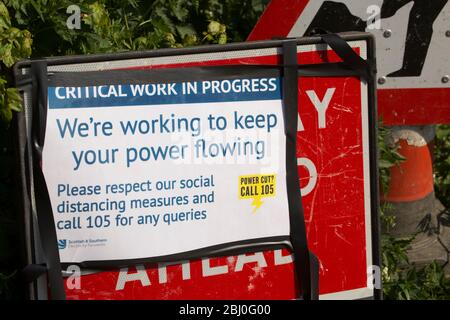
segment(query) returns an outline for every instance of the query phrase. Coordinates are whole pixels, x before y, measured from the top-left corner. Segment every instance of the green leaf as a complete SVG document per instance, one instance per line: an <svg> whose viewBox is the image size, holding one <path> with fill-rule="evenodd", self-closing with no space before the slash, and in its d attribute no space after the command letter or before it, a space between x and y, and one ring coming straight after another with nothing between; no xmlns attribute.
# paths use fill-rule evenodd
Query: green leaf
<svg viewBox="0 0 450 320"><path fill-rule="evenodd" d="M172 5L171 8L173 13L180 22L184 22L189 13L187 9L184 7L185 1L177 0L175 3L175 5Z"/></svg>
<svg viewBox="0 0 450 320"><path fill-rule="evenodd" d="M207 32L208 30L208 33L214 36L219 34L221 29L221 24L219 22L215 21L211 21L208 25Z"/></svg>
<svg viewBox="0 0 450 320"><path fill-rule="evenodd" d="M18 112L22 111L22 100L19 93L17 88L8 88L7 91L7 102L8 106L7 107L11 110Z"/></svg>
<svg viewBox="0 0 450 320"><path fill-rule="evenodd" d="M10 18L9 13L6 7L3 3L4 2L0 2L0 31L3 29L7 29L11 27L11 22Z"/></svg>
<svg viewBox="0 0 450 320"><path fill-rule="evenodd" d="M180 26L182 25L177 25L176 28L177 32L182 39L183 39L188 36L193 37L191 36L196 36L196 32L192 25L186 25Z"/></svg>

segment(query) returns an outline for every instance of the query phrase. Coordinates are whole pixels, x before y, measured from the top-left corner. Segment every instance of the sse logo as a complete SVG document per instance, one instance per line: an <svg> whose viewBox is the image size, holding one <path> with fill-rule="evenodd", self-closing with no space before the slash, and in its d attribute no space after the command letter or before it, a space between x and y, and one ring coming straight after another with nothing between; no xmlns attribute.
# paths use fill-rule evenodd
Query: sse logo
<svg viewBox="0 0 450 320"><path fill-rule="evenodd" d="M67 246L67 240L65 239L61 240L58 240L58 249L60 249L61 250L66 248Z"/></svg>

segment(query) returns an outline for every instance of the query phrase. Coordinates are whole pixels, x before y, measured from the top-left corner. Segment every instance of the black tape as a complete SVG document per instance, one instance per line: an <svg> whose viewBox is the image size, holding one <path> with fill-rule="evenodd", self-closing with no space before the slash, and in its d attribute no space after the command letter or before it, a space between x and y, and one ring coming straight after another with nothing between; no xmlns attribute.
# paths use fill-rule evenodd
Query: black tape
<svg viewBox="0 0 450 320"><path fill-rule="evenodd" d="M202 258L209 258L252 253L259 251L282 249L287 249L292 250L289 236L276 236L270 237L243 240L206 247L200 249L169 255L135 259L87 261L78 263L63 263L61 264L65 269L71 265L76 265L82 268L101 270L109 270L141 264L159 263L162 262L166 263L177 262L185 260L190 260Z"/></svg>
<svg viewBox="0 0 450 320"><path fill-rule="evenodd" d="M56 232L51 204L47 187L41 166L42 156L42 150L44 143L46 123L47 103L47 63L44 61L31 61L32 91L32 106L33 110L32 131L33 172L34 186L38 225L40 237L45 257L45 262L47 270L48 283L51 299L58 300L65 300L65 293L57 241L57 237ZM39 276L39 272L33 272L33 276ZM27 272L27 268L23 271Z"/></svg>
<svg viewBox="0 0 450 320"><path fill-rule="evenodd" d="M302 205L296 157L297 127L298 123L298 84L297 61L297 48L296 39L288 40L283 43L283 62L286 66L283 71L282 90L283 105L286 133L286 167L288 198L290 218L290 236L293 249L295 270L302 289L302 298L306 300L318 299L318 269L317 258L312 254L308 248L303 206Z"/></svg>
<svg viewBox="0 0 450 320"><path fill-rule="evenodd" d="M25 282L26 283L30 283L36 280L41 276L47 273L47 268L46 264L28 264L22 271L22 277Z"/></svg>
<svg viewBox="0 0 450 320"><path fill-rule="evenodd" d="M337 34L323 34L321 36L322 40L332 48L343 61L343 64L350 69L355 71L362 77L366 80L371 79L376 71L374 65L365 60L352 49L348 43Z"/></svg>

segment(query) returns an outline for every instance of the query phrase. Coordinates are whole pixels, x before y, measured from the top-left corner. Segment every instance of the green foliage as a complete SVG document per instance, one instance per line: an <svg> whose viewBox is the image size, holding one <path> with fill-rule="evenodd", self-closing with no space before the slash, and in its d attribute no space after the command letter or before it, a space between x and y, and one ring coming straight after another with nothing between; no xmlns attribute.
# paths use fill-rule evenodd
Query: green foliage
<svg viewBox="0 0 450 320"><path fill-rule="evenodd" d="M229 0L225 1L203 0L192 1L186 0L156 0L148 1L130 0L126 1L112 0L86 0L76 2L82 13L80 30L67 28L66 23L68 16L65 9L74 2L67 0L54 1L38 0L6 0L6 5L14 14L16 27L28 28L34 36L33 56L46 56L81 53L79 54L133 50L154 49L164 47L177 47L211 43L224 43L231 41L244 40L256 21L263 8L262 0L244 1Z"/></svg>
<svg viewBox="0 0 450 320"><path fill-rule="evenodd" d="M30 56L32 43L31 34L28 30L21 30L12 26L11 19L8 10L4 4L0 1L0 59L5 67L10 67L19 60ZM6 77L4 74L0 74L0 120L2 120L6 123L9 123L12 118L13 111L21 111L21 102L20 97L16 89L8 87L8 82Z"/></svg>
<svg viewBox="0 0 450 320"><path fill-rule="evenodd" d="M3 120L4 123L9 123L11 120L13 115L13 111L20 112L22 107L22 102L17 89L13 88L8 88L6 79L0 76L0 120Z"/></svg>
<svg viewBox="0 0 450 320"><path fill-rule="evenodd" d="M387 193L388 189L390 174L390 168L398 164L405 159L398 151L399 146L388 141L390 134L390 129L382 124L381 119L378 126L378 139L379 159L378 163L380 180L382 192Z"/></svg>
<svg viewBox="0 0 450 320"><path fill-rule="evenodd" d="M444 271L442 266L435 261L418 270L410 265L402 268L400 267L394 272L383 274L383 281L385 298L393 300L446 300L450 299L450 279L445 277ZM406 249L402 248L407 241L393 239L391 243L398 247L395 250L402 252ZM391 270L395 266L390 265L386 270ZM398 259L395 257L390 257L392 261Z"/></svg>
<svg viewBox="0 0 450 320"><path fill-rule="evenodd" d="M397 239L384 234L381 239L382 253L382 272L384 295L389 299L398 299L403 296L406 300L410 298L408 287L408 283L405 278L405 268L409 263L406 251L411 242L411 238L403 239Z"/></svg>
<svg viewBox="0 0 450 320"><path fill-rule="evenodd" d="M412 235L404 238L395 238L389 235L388 231L381 235L382 278L384 298L391 300L423 300L450 299L450 278L445 278L444 266L436 262L418 268L409 262L407 254L409 248L416 235ZM385 229L388 230L395 226L395 218L384 213L389 210L388 205L383 205L381 217Z"/></svg>
<svg viewBox="0 0 450 320"><path fill-rule="evenodd" d="M0 58L2 62L6 67L10 67L19 60L31 56L31 43L32 45L31 33L27 30L20 30L12 25L10 16L8 10L4 4L0 1Z"/></svg>
<svg viewBox="0 0 450 320"><path fill-rule="evenodd" d="M450 208L450 124L437 126L436 130L435 151L434 167L435 179L435 189L436 195L446 208Z"/></svg>

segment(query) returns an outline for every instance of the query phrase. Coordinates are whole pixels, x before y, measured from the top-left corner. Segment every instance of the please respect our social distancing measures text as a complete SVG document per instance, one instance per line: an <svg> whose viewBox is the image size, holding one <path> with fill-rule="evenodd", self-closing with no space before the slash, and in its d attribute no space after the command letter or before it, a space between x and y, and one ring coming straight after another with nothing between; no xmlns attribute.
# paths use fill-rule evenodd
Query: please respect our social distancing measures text
<svg viewBox="0 0 450 320"><path fill-rule="evenodd" d="M280 78L263 77L183 82L49 87L46 137L43 155L43 167L55 216L58 238L67 240L67 245L61 251L62 261L76 261L137 258L176 253L228 242L289 234L289 224L285 176L285 137ZM144 241L159 242L150 248L136 246L131 249L124 244ZM174 241L171 233L189 234L186 241Z"/></svg>

